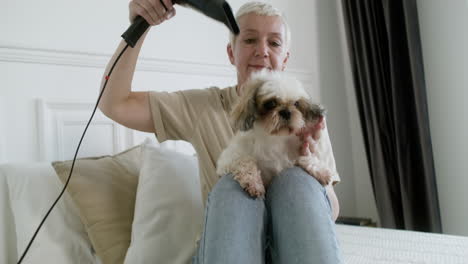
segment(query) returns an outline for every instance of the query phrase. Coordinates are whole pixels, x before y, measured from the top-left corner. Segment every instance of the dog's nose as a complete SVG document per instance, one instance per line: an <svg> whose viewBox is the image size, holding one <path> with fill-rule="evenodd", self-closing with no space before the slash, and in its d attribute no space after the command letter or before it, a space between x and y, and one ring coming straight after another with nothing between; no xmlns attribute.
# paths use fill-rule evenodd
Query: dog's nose
<svg viewBox="0 0 468 264"><path fill-rule="evenodd" d="M282 110L279 112L280 116L284 118L285 120L289 120L291 115L291 112L289 110L283 109L285 110Z"/></svg>

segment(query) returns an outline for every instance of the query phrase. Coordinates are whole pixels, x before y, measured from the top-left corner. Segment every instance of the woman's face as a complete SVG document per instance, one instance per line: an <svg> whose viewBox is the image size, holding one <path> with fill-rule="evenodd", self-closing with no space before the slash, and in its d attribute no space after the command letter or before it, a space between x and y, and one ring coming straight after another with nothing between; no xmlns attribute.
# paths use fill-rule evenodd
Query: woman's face
<svg viewBox="0 0 468 264"><path fill-rule="evenodd" d="M240 32L236 38L232 48L229 43L227 49L229 58L231 63L236 67L237 71L238 85L241 86L248 78L252 72L267 68L270 70L278 70L282 71L286 67L286 63L289 57L289 52L287 49L285 27L280 17L276 16L264 16L251 13L240 17L238 21Z"/></svg>

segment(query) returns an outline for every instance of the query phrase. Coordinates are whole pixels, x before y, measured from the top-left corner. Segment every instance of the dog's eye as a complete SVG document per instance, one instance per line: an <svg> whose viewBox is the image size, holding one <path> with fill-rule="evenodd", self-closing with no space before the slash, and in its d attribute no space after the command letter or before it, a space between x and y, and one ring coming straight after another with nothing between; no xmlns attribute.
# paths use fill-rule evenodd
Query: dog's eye
<svg viewBox="0 0 468 264"><path fill-rule="evenodd" d="M296 101L294 104L295 107L299 107L300 105L299 101Z"/></svg>
<svg viewBox="0 0 468 264"><path fill-rule="evenodd" d="M271 101L266 101L268 102L264 103L264 107L266 110L270 110L274 109L277 105L277 102L274 100L269 100Z"/></svg>

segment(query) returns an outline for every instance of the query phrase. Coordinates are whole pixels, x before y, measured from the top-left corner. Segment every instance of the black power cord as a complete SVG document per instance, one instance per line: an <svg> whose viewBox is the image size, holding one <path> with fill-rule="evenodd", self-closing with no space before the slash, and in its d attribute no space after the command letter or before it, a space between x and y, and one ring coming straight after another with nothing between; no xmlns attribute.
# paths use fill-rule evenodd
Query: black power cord
<svg viewBox="0 0 468 264"><path fill-rule="evenodd" d="M45 216L36 230L29 243L17 263L18 264L22 263L22 262L30 248L40 229L51 212L62 196L66 189L68 185L72 175L73 170L77 155L85 134L93 118L98 106L100 100L103 94L108 81L113 70L120 58L129 46L128 43L120 53L113 64L108 74L105 78L106 80L101 91L91 116L86 126L82 135L75 153L70 171L68 178L61 192L46 214Z"/></svg>

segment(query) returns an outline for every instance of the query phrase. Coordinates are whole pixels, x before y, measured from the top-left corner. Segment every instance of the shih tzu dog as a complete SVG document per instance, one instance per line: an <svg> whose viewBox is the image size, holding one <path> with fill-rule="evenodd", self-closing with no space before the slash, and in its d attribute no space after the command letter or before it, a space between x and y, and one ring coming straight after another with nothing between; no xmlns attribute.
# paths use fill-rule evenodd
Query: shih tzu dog
<svg viewBox="0 0 468 264"><path fill-rule="evenodd" d="M243 93L231 113L231 117L234 127L238 131L232 139L227 147L221 154L217 162L217 173L220 177L228 173L232 173L235 180L239 182L241 187L253 197L264 197L265 189L269 184L274 176L279 174L283 169L295 166L300 166L323 185L327 185L331 179L331 171L319 160L315 151L308 151L308 155L301 155L300 150L303 141L297 134L303 129L317 124L324 115L324 109L318 104L314 104L298 80L286 76L281 72L273 72L264 70L252 74L251 78L246 82L243 88Z"/></svg>

